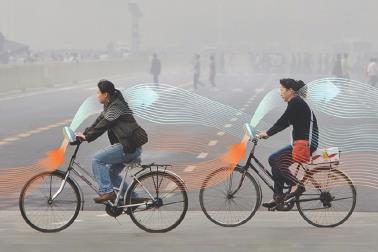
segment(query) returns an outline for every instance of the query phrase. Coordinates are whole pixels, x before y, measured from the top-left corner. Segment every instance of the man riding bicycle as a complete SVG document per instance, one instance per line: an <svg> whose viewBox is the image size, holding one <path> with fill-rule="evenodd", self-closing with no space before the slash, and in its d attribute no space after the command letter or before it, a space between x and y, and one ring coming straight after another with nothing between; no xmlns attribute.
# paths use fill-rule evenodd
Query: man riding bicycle
<svg viewBox="0 0 378 252"><path fill-rule="evenodd" d="M139 158L142 152L141 145L147 142L147 135L143 129L138 125L128 104L124 99L120 91L115 88L113 83L107 80L102 80L98 83L97 98L100 103L104 105L104 110L90 127L86 128L83 133L77 132L76 136L89 142L93 141L107 131L111 145L96 153L92 161L92 169L99 187L99 196L93 199L97 203L102 203L109 200L114 202L116 195L112 186L119 187L122 181L120 174L124 168L124 163L130 162ZM120 195L124 195L127 185L126 183ZM136 195L132 195L135 199L132 203L137 203Z"/></svg>
<svg viewBox="0 0 378 252"><path fill-rule="evenodd" d="M302 80L297 81L293 79L280 79L280 93L283 100L288 103L286 110L273 126L268 131L261 131L256 135L260 138L268 138L285 129L291 125L293 126L292 137L293 143L283 148L272 154L269 158L269 163L272 169L272 173L274 181L274 191L273 200L262 205L265 207L270 208L274 207L285 198L288 199L292 197L299 196L305 192L304 186L299 184L298 180L290 173L289 167L295 162L300 162L304 163L309 161L312 153L317 149L318 143L318 127L316 118L308 105L303 99L306 95L306 89L305 84ZM285 183L291 187L291 191L285 197L283 191ZM311 132L311 142L309 138Z"/></svg>

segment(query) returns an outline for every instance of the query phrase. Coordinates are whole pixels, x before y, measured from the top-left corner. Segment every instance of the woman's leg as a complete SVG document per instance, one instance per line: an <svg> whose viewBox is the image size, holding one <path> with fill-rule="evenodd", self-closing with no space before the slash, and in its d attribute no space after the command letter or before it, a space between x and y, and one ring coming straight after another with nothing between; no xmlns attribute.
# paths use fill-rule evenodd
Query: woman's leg
<svg viewBox="0 0 378 252"><path fill-rule="evenodd" d="M122 183L122 178L120 174L123 170L125 166L124 163L127 163L140 157L142 150L141 148L137 148L137 149L134 153L130 153L124 154L124 158L122 162L122 163L111 164L109 167L109 173L110 179L114 187L120 187L121 181ZM121 196L125 194L128 187L128 185L125 180L121 193ZM133 198L138 196L134 192L132 195Z"/></svg>
<svg viewBox="0 0 378 252"><path fill-rule="evenodd" d="M99 186L99 193L102 194L113 192L113 186L110 178L108 165L119 164L125 161L125 155L123 151L123 148L121 144L116 144L108 147L96 153L92 161L92 169L96 180Z"/></svg>
<svg viewBox="0 0 378 252"><path fill-rule="evenodd" d="M272 173L274 181L274 194L277 195L281 195L283 194L283 190L284 184L285 182L289 184L295 184L290 176L291 174L288 168L289 168L292 163L293 165L292 154L292 147L293 146L289 145L272 154L269 158L269 163L272 169Z"/></svg>

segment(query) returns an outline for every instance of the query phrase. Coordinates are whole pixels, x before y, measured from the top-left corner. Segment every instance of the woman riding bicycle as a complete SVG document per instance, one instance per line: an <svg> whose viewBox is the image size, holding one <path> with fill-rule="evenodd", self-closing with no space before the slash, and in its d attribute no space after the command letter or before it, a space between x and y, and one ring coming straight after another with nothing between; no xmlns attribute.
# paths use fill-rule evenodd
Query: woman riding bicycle
<svg viewBox="0 0 378 252"><path fill-rule="evenodd" d="M272 173L274 181L274 191L273 200L262 205L265 207L270 208L274 207L285 198L288 199L295 196L300 196L306 190L290 172L289 167L295 162L300 162L304 163L309 161L311 154L317 149L318 141L318 129L316 117L312 112L308 105L302 98L306 96L306 89L305 84L302 80L297 81L292 79L280 79L280 93L283 100L288 103L287 107L284 113L270 129L266 131L261 131L256 135L260 138L268 138L285 129L291 125L293 126L292 137L293 143L283 148L272 154L269 158L269 163L272 169ZM285 197L283 191L285 183L291 187L291 191ZM309 143L310 130L311 132L311 140Z"/></svg>
<svg viewBox="0 0 378 252"><path fill-rule="evenodd" d="M145 133L137 123L127 103L124 99L120 91L115 88L113 83L107 80L102 80L98 83L97 98L100 103L104 105L104 110L90 127L86 128L83 133L77 132L76 136L89 142L93 141L107 131L111 145L96 153L92 161L92 169L99 187L99 196L93 199L97 203L101 203L115 200L116 196L112 186L118 187L122 183L122 179L119 174L124 169L124 163L126 163L139 158L142 152L141 145L137 143L133 137L136 129L140 130ZM123 195L128 185L125 184L121 193ZM137 196L133 194L133 199ZM147 138L146 133L144 138Z"/></svg>

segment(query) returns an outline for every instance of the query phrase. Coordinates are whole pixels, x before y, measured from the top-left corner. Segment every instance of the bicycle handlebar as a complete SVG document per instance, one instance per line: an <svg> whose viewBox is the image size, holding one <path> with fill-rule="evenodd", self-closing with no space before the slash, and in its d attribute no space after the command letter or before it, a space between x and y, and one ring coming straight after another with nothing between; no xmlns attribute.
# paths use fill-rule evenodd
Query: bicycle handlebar
<svg viewBox="0 0 378 252"><path fill-rule="evenodd" d="M76 136L76 140L72 142L68 143L71 145L79 145L84 141L86 140L78 136Z"/></svg>

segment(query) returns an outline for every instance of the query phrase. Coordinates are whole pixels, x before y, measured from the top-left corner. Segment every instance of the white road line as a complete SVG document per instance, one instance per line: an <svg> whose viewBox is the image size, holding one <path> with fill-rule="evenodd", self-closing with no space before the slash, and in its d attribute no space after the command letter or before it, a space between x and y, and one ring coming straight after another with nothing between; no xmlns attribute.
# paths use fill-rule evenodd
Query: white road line
<svg viewBox="0 0 378 252"><path fill-rule="evenodd" d="M96 217L105 217L110 215L107 214L99 214L101 215L96 215Z"/></svg>
<svg viewBox="0 0 378 252"><path fill-rule="evenodd" d="M20 140L24 138L29 137L34 134L49 130L50 129L54 128L59 127L62 125L64 125L73 120L70 119L57 123L49 125L32 130L28 131L29 132L19 133L18 135L11 137L6 138L4 139L0 139L0 145L8 144L8 143Z"/></svg>
<svg viewBox="0 0 378 252"><path fill-rule="evenodd" d="M242 108L239 110L244 111L246 110L246 108Z"/></svg>
<svg viewBox="0 0 378 252"><path fill-rule="evenodd" d="M205 159L208 155L208 153L202 152L197 156L197 159Z"/></svg>
<svg viewBox="0 0 378 252"><path fill-rule="evenodd" d="M17 137L7 137L9 138L2 139L2 141L7 142L11 142L19 140L19 138Z"/></svg>
<svg viewBox="0 0 378 252"><path fill-rule="evenodd" d="M62 225L68 223L65 221L63 222L57 222L51 224L58 225Z"/></svg>
<svg viewBox="0 0 378 252"><path fill-rule="evenodd" d="M224 125L225 128L229 128L232 127L232 124L228 124Z"/></svg>
<svg viewBox="0 0 378 252"><path fill-rule="evenodd" d="M19 134L16 136L22 138L27 137L32 135L29 133L22 133L20 134Z"/></svg>
<svg viewBox="0 0 378 252"><path fill-rule="evenodd" d="M238 116L243 115L241 114L243 113L239 112L235 114L237 115L235 116Z"/></svg>
<svg viewBox="0 0 378 252"><path fill-rule="evenodd" d="M257 88L254 90L258 93L262 92L264 89L265 88Z"/></svg>
<svg viewBox="0 0 378 252"><path fill-rule="evenodd" d="M46 127L41 127L36 130L42 131L45 131L51 128L49 127L51 126L44 126Z"/></svg>
<svg viewBox="0 0 378 252"><path fill-rule="evenodd" d="M217 133L218 136L222 136L225 135L225 132L221 131Z"/></svg>
<svg viewBox="0 0 378 252"><path fill-rule="evenodd" d="M216 145L218 141L217 140L213 140L209 142L208 145L209 146L215 146Z"/></svg>
<svg viewBox="0 0 378 252"><path fill-rule="evenodd" d="M170 191L174 190L177 186L174 182L170 182L165 189L166 191Z"/></svg>
<svg viewBox="0 0 378 252"><path fill-rule="evenodd" d="M38 133L41 131L37 129L35 130L31 130L27 132L29 134L33 134Z"/></svg>
<svg viewBox="0 0 378 252"><path fill-rule="evenodd" d="M232 92L241 92L244 90L241 88L236 88L232 89Z"/></svg>
<svg viewBox="0 0 378 252"><path fill-rule="evenodd" d="M78 219L73 222L83 222L83 220L79 219Z"/></svg>
<svg viewBox="0 0 378 252"><path fill-rule="evenodd" d="M193 172L191 171L195 170L196 166L190 165L188 166L184 169L184 172Z"/></svg>
<svg viewBox="0 0 378 252"><path fill-rule="evenodd" d="M238 120L238 118L234 117L235 118L231 118L230 121L234 121L233 122Z"/></svg>

